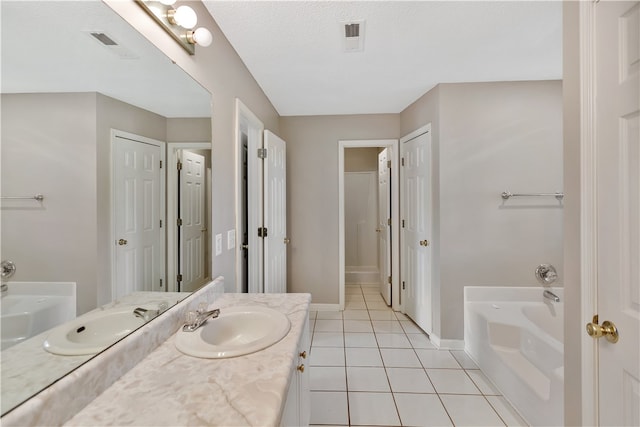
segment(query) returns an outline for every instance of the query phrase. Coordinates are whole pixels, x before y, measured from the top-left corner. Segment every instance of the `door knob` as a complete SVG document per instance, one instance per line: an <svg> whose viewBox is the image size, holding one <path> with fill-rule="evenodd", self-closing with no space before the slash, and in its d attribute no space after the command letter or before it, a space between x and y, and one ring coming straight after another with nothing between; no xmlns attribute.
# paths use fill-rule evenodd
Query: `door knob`
<svg viewBox="0 0 640 427"><path fill-rule="evenodd" d="M123 239L119 239L118 241L118 245L127 245L128 241L127 243L127 240Z"/></svg>
<svg viewBox="0 0 640 427"><path fill-rule="evenodd" d="M425 247L429 246L429 241L425 239L426 240L421 240L419 243L420 245Z"/></svg>
<svg viewBox="0 0 640 427"><path fill-rule="evenodd" d="M249 247L248 244L244 244L240 247L244 250L248 250Z"/></svg>
<svg viewBox="0 0 640 427"><path fill-rule="evenodd" d="M598 325L598 315L594 315L593 321L587 324L586 328L588 335L596 339L604 336L606 340L612 343L616 343L619 338L619 334L617 329L614 323L610 321L604 321L602 325Z"/></svg>
<svg viewBox="0 0 640 427"><path fill-rule="evenodd" d="M299 372L303 373L305 369L305 365L303 364L302 364L298 366L297 369Z"/></svg>
<svg viewBox="0 0 640 427"><path fill-rule="evenodd" d="M290 243L290 239L286 237L284 239L284 244L288 244Z"/></svg>
<svg viewBox="0 0 640 427"><path fill-rule="evenodd" d="M380 228L376 228L376 230L374 231L378 232L378 233L382 231L382 229Z"/></svg>

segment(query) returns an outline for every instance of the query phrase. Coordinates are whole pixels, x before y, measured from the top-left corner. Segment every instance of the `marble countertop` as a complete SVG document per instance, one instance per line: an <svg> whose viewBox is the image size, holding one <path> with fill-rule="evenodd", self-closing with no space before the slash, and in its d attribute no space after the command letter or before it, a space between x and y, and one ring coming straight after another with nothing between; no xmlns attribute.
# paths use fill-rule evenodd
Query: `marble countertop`
<svg viewBox="0 0 640 427"><path fill-rule="evenodd" d="M185 355L178 351L174 345L175 334L67 422L64 426L106 426L143 425L166 426L248 426L278 426L287 395L289 376L297 361L297 348L307 316L310 299L310 294L225 294L215 301L215 308L223 308L238 305L257 305L266 306L287 314L291 322L291 329L283 339L267 349L248 355L225 359L200 359Z"/></svg>

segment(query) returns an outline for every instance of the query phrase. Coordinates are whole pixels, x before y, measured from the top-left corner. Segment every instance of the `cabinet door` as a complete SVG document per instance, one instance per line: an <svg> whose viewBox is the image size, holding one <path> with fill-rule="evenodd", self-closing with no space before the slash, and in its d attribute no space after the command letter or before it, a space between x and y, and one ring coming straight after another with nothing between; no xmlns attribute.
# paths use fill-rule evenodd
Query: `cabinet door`
<svg viewBox="0 0 640 427"><path fill-rule="evenodd" d="M290 373L289 388L280 424L283 427L294 427L300 425L299 420L299 393L297 364Z"/></svg>
<svg viewBox="0 0 640 427"><path fill-rule="evenodd" d="M299 426L308 426L310 421L310 368L309 363L310 347L309 326L308 315L307 317L299 346L299 364L304 364L305 368L303 372L298 372L298 383L299 417Z"/></svg>

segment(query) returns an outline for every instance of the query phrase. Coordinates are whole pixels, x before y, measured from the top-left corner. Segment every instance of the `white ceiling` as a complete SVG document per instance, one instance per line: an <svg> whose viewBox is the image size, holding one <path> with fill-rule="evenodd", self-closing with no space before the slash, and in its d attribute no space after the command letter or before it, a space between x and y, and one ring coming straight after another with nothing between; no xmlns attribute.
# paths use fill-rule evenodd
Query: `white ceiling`
<svg viewBox="0 0 640 427"><path fill-rule="evenodd" d="M211 117L211 99L210 94L145 38L100 0L80 1L11 1L1 0L1 93L74 92L98 92L167 117ZM91 31L104 32L120 45L119 52L126 52L126 58L122 58L89 35Z"/></svg>
<svg viewBox="0 0 640 427"><path fill-rule="evenodd" d="M284 116L305 115L398 113L438 83L562 79L562 5L560 1L471 1L232 1L202 0L279 113ZM346 53L342 51L342 29L340 21L365 20L364 53Z"/></svg>

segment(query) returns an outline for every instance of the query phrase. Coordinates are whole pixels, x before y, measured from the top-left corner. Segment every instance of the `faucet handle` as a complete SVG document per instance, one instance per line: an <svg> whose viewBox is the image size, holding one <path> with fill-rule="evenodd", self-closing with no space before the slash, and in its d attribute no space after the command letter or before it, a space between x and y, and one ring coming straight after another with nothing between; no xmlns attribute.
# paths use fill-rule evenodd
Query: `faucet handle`
<svg viewBox="0 0 640 427"><path fill-rule="evenodd" d="M208 305L205 301L201 301L198 305L197 312L198 314L202 314L206 312L208 307Z"/></svg>
<svg viewBox="0 0 640 427"><path fill-rule="evenodd" d="M188 311L185 318L185 322L187 326L193 326L197 324L198 314L196 311Z"/></svg>

